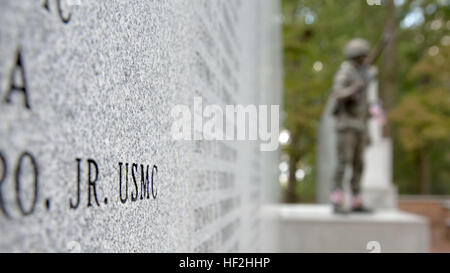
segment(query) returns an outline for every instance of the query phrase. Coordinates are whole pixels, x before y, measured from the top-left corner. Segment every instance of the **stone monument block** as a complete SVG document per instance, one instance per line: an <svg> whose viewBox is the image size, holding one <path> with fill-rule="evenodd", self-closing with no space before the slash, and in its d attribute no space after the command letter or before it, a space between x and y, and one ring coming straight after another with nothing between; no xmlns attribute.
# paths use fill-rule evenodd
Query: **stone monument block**
<svg viewBox="0 0 450 273"><path fill-rule="evenodd" d="M278 233L279 251L283 252L336 253L412 253L416 252L425 253L430 251L430 228L428 220L424 217L392 209L386 210L379 210L372 214L353 214L344 216L333 214L331 205L281 205L271 207L267 213L271 215L272 219L278 219Z"/></svg>
<svg viewBox="0 0 450 273"><path fill-rule="evenodd" d="M192 140L174 140L170 135L174 120L170 110L177 105L185 105L192 109L195 96L202 98L204 104L230 105L243 104L281 105L280 2L273 0L177 0L165 1L109 0L90 1L86 0L6 0L1 2L0 15L0 235L0 252L221 252L262 250L264 236L259 211L262 205L278 200L277 181L277 152L260 152L258 141Z"/></svg>

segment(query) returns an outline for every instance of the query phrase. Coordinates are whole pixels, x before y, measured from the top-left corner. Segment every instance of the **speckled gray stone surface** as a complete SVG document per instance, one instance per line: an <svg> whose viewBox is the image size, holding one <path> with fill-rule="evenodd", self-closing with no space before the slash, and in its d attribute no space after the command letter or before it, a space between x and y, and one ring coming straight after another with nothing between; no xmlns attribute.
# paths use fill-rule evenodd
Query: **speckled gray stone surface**
<svg viewBox="0 0 450 273"><path fill-rule="evenodd" d="M170 138L171 117L170 110L176 103L192 106L194 96L203 96L204 103L231 104L279 104L281 93L279 2L269 0L166 0L122 0L47 0L1 0L0 16L0 251L5 252L184 252L261 251L264 239L258 214L261 204L277 200L277 152L260 152L256 142L193 141L175 141ZM136 180L140 191L140 166L157 166L158 171L154 176L155 198L131 200L134 188L131 172L133 162L137 164ZM128 201L121 203L119 185L120 170L125 184L125 163L130 167ZM9 92L11 81L19 86L24 82L17 64L18 52L25 77L26 90L30 108L25 108L23 91ZM96 195L99 205L95 203L93 191L89 196L89 179L95 180L94 166L87 161L92 159L97 165ZM77 158L80 163L80 199L77 208L70 208L77 200ZM35 199L34 170L30 156L34 159L37 171L37 190ZM88 207L88 195L92 205Z"/></svg>

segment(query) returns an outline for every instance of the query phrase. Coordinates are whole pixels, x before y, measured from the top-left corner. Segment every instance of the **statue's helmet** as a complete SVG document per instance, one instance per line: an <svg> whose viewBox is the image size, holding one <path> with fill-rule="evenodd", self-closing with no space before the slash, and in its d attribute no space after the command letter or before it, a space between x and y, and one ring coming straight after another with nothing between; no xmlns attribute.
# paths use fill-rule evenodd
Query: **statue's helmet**
<svg viewBox="0 0 450 273"><path fill-rule="evenodd" d="M356 38L351 40L350 40L345 47L344 53L345 53L346 58L351 59L363 56L367 56L369 54L370 50L370 45L368 41L364 39L360 38Z"/></svg>

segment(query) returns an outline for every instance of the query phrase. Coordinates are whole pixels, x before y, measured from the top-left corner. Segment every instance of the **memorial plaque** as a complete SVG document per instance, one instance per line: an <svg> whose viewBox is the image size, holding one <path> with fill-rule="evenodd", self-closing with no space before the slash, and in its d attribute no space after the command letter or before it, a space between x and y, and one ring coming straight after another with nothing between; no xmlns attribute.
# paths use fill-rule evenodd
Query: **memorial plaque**
<svg viewBox="0 0 450 273"><path fill-rule="evenodd" d="M278 1L262 0L172 0L168 1L72 0L5 0L1 2L0 17L0 251L52 252L216 252L264 250L264 237L259 211L263 204L278 200L277 151L261 152L259 141L237 141L194 139L189 141L172 139L171 128L174 121L170 110L177 105L186 105L193 109L194 98L201 97L204 104L229 105L279 105L281 97L281 51Z"/></svg>

